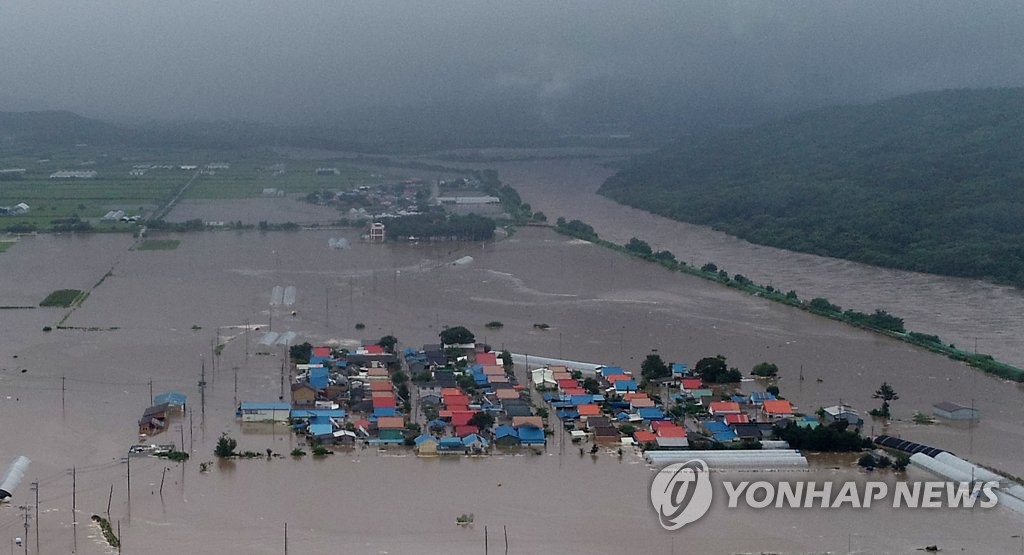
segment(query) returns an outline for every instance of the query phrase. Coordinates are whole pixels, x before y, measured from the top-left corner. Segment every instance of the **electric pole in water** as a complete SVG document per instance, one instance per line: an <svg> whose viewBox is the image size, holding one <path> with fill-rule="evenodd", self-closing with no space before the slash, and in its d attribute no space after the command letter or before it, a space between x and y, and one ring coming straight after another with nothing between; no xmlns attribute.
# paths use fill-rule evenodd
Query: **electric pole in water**
<svg viewBox="0 0 1024 555"><path fill-rule="evenodd" d="M205 377L205 358L201 354L201 378L198 385L200 390L201 396L201 426L205 426L205 388L206 384Z"/></svg>
<svg viewBox="0 0 1024 555"><path fill-rule="evenodd" d="M36 551L37 555L38 555L39 551L40 536L39 527L39 483L34 481L31 485L32 489L35 493L35 518L36 524L35 528L36 534Z"/></svg>

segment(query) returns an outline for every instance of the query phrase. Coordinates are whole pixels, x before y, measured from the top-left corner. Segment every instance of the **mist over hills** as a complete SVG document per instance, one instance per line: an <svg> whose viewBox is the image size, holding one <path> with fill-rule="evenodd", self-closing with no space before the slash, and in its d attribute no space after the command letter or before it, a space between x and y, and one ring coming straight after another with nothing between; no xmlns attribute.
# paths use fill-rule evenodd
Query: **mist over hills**
<svg viewBox="0 0 1024 555"><path fill-rule="evenodd" d="M707 225L756 243L890 267L991 280L1024 287L1024 88L953 90L909 95L871 104L819 109L750 128L690 136L679 140L608 179L599 192L622 203L684 221Z"/></svg>

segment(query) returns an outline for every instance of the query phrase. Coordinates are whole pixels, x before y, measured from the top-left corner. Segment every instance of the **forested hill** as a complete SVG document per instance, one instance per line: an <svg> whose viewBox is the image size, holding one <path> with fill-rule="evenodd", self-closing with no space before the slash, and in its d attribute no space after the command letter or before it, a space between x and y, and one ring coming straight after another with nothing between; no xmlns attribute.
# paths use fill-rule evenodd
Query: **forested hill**
<svg viewBox="0 0 1024 555"><path fill-rule="evenodd" d="M124 130L103 122L65 111L39 111L37 112L0 112L0 140L14 140L21 142L49 145L71 145L79 143L102 144L118 143L126 141L128 136Z"/></svg>
<svg viewBox="0 0 1024 555"><path fill-rule="evenodd" d="M599 192L620 202L683 221L707 225L756 243L885 266L942 274L987 279L1024 287L1024 88L946 91L911 95L868 105L817 110L760 126L678 141L609 178Z"/></svg>

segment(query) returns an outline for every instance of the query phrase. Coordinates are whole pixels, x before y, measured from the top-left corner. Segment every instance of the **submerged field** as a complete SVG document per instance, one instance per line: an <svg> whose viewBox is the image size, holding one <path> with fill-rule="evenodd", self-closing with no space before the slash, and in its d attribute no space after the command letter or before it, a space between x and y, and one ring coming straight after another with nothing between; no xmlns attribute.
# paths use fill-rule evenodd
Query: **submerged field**
<svg viewBox="0 0 1024 555"><path fill-rule="evenodd" d="M543 229L529 228L502 242L431 245L368 245L349 233L350 250L331 249L328 241L340 232L200 233L159 237L182 242L157 256L133 250L130 236L27 236L0 268L0 281L17 285L0 290L0 306L67 288L88 289L109 273L65 323L75 329L40 331L61 316L46 310L6 311L0 325L5 341L0 351L0 443L35 460L28 480L42 482L41 528L44 553L69 551L74 540L66 508L70 507L70 466L78 466L77 503L82 514L103 513L113 484L112 521L120 520L123 540L154 553L228 551L275 553L286 521L294 552L324 552L343 544L353 553L479 553L486 525L492 544L506 527L514 551L586 553L633 549L670 553L674 543L700 553L841 551L852 540L859 551L905 553L936 542L948 550L998 553L1014 520L1003 511L893 513L887 510L837 513L777 511L731 513L720 507L684 533L661 531L647 497L651 470L632 452L600 451L595 458L560 449L557 436L542 456L519 452L483 459L419 460L406 449L340 451L335 457L213 463L204 473L199 464L213 461L213 446L223 431L238 439L240 449L288 454L301 441L281 427L241 427L233 417L237 400L270 401L281 395L279 355L256 355L253 348L263 330L295 331L301 341L349 345L391 333L410 346L435 341L442 326L464 324L497 349L635 367L653 348L667 358L690 361L720 352L741 369L767 359L780 365L782 393L806 411L842 400L863 410L877 405L870 393L885 379L900 393L891 431L1023 475L1016 446L1024 442L1013 423L1024 419L1018 389L926 352L647 264ZM137 438L137 419L150 401L150 380L156 393L169 390L187 393L193 412L146 442L185 442L193 458L182 465L146 458L132 459L132 505L127 503L124 452ZM948 425L918 426L910 417L935 401L970 394L985 417L972 431ZM860 476L850 456L807 474L821 480ZM272 288L295 285L296 301L287 311L270 306ZM72 274L39 272L54 256L78 270ZM104 553L79 526L78 553ZM0 508L0 530L20 526L19 514ZM475 513L474 528L456 527L455 516ZM203 373L208 384L203 405L197 384ZM502 321L501 329L486 329L486 322ZM28 500L27 487L14 501ZM466 255L472 263L452 265ZM795 379L802 366L806 382Z"/></svg>

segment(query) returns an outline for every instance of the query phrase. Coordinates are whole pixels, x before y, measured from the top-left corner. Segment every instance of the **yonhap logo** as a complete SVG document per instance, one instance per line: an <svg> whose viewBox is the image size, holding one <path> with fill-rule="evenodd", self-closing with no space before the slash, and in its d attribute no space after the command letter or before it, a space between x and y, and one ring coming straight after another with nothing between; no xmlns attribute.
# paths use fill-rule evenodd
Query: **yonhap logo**
<svg viewBox="0 0 1024 555"><path fill-rule="evenodd" d="M676 530L701 518L709 510L712 499L712 486L706 463L698 458L684 463L671 464L660 470L655 476L651 486L651 501L658 514L661 526L667 530Z"/></svg>
<svg viewBox="0 0 1024 555"><path fill-rule="evenodd" d="M809 510L832 509L869 509L875 506L886 505L896 509L991 509L1001 501L997 495L1000 484L996 481L865 481L852 480L842 481L785 480L733 481L725 480L718 482L725 496L725 509L736 509L742 506L751 509L798 509ZM677 530L703 517L711 506L714 489L706 462L700 459L692 459L682 463L671 464L663 468L655 475L650 487L650 497L662 528L671 531Z"/></svg>

